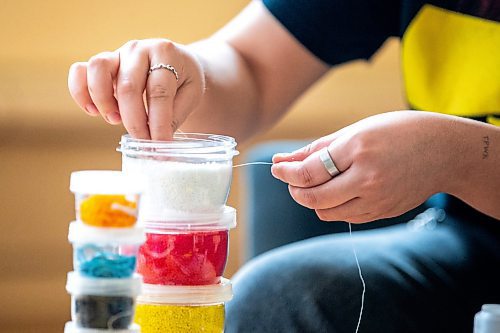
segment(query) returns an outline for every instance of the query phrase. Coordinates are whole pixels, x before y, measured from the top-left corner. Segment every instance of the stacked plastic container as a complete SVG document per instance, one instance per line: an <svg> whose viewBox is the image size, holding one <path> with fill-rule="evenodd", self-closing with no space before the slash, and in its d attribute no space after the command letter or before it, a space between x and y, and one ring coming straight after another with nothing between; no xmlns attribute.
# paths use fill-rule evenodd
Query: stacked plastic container
<svg viewBox="0 0 500 333"><path fill-rule="evenodd" d="M140 207L140 220L146 231L146 242L139 250L137 271L143 275L144 283L141 295L137 299L135 322L140 325L143 333L162 332L224 332L225 303L232 298L232 290L230 281L222 277L228 257L229 231L236 226L236 210L226 205L232 177L232 159L237 153L235 140L227 136L200 134L176 134L173 141L165 142L133 139L123 135L119 149L122 153L123 172L128 175L143 177L145 186Z"/></svg>
<svg viewBox="0 0 500 333"><path fill-rule="evenodd" d="M71 295L71 321L66 324L65 333L97 333L101 332L132 333L140 332L139 328L133 321L137 297L140 293L142 285L142 277L136 272L138 249L146 241L143 227L137 225L138 207L142 190L142 182L119 171L79 171L71 174L70 190L75 194L76 221L70 223L68 238L73 247L73 261L74 271L68 273L66 289Z"/></svg>

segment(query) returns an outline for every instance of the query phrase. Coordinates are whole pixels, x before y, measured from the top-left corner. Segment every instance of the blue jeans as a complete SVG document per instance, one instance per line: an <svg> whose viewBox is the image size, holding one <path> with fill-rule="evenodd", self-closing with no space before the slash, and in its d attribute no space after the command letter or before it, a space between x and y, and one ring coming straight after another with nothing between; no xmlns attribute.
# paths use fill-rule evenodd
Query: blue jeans
<svg viewBox="0 0 500 333"><path fill-rule="evenodd" d="M364 312L359 332L463 332L471 333L474 315L483 303L500 303L500 222L477 212L454 198L442 194L433 197L415 211L414 215L432 206L445 209L446 218L432 229L422 227L412 231L405 222L393 225L385 220L380 228L360 231L365 225L353 225L353 239L366 283L366 295ZM227 305L226 332L354 332L359 314L362 287L353 255L349 233L336 233L311 238L275 248L252 259L233 278L234 298ZM286 221L267 221L270 229L276 228L276 223L281 223L283 228L287 228ZM348 225L340 222L332 222L348 231ZM251 236L266 235L266 229ZM373 228L377 222L366 224Z"/></svg>

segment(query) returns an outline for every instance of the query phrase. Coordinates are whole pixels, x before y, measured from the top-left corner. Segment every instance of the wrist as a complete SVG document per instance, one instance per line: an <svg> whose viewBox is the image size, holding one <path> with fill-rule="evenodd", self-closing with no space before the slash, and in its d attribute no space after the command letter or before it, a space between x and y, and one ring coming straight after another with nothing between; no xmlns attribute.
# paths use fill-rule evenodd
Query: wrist
<svg viewBox="0 0 500 333"><path fill-rule="evenodd" d="M464 181L467 177L468 167L467 165L469 152L465 143L463 130L458 117L444 115L433 113L426 113L423 123L418 125L426 132L427 141L425 139L423 148L427 151L426 161L429 167L428 171L429 177L431 194L442 192L454 195L460 192L464 185Z"/></svg>
<svg viewBox="0 0 500 333"><path fill-rule="evenodd" d="M471 186L470 182L474 173L477 172L477 159L480 158L479 153L474 144L477 134L472 130L474 126L473 121L455 116L438 115L441 119L438 131L439 130L442 136L443 146L440 153L443 159L442 171L445 171L440 183L440 192L444 192L458 197L462 197L464 192Z"/></svg>

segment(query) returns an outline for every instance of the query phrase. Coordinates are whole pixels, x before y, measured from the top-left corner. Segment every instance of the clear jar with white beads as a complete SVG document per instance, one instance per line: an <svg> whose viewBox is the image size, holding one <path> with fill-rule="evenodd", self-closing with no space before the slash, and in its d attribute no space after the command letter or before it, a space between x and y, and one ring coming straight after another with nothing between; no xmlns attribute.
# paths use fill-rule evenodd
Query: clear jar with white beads
<svg viewBox="0 0 500 333"><path fill-rule="evenodd" d="M233 159L238 153L235 140L228 136L208 134L186 133L176 133L171 141L158 141L135 139L127 135L123 135L118 149L122 154L122 168L124 173L138 175L143 178L145 182L144 190L140 205L140 219L144 221L162 221L176 215L191 215L221 212L225 207L231 184Z"/></svg>

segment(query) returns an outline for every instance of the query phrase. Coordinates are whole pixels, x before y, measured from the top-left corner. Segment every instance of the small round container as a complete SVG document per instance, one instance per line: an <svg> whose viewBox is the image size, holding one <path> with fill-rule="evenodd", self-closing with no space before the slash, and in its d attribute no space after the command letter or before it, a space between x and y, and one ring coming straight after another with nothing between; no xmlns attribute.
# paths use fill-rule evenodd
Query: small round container
<svg viewBox="0 0 500 333"><path fill-rule="evenodd" d="M80 171L71 173L70 189L75 195L75 202L76 218L89 225L100 227L131 227L136 223L137 219L140 194L142 193L143 185L140 179L130 175L126 175L119 171L99 170L91 170L87 171Z"/></svg>
<svg viewBox="0 0 500 333"><path fill-rule="evenodd" d="M138 325L134 324L129 327L130 328L124 329L98 329L84 328L76 326L75 323L71 322L67 322L65 325L64 333L141 333L140 327Z"/></svg>
<svg viewBox="0 0 500 333"><path fill-rule="evenodd" d="M74 270L83 276L95 278L128 278L132 276L136 268L137 256L140 247L146 239L143 227L125 228L101 228L88 226L79 221L70 222L68 238L73 246L73 262Z"/></svg>
<svg viewBox="0 0 500 333"><path fill-rule="evenodd" d="M146 242L139 248L137 270L143 277L145 283L164 285L205 285L219 283L226 265L228 254L229 230L236 225L236 212L234 208L225 206L223 214L199 216L195 219L181 218L156 223L152 222L145 223L146 233Z"/></svg>
<svg viewBox="0 0 500 333"><path fill-rule="evenodd" d="M481 311L476 314L474 320L474 328L473 333L496 333L500 332L500 304L483 304Z"/></svg>
<svg viewBox="0 0 500 333"><path fill-rule="evenodd" d="M219 333L224 331L225 309L225 302L229 301L232 297L232 289L230 281L226 279L222 279L220 283L215 285L199 286L174 286L144 285L142 294L137 299L137 304L134 322L140 325L142 333L148 333L159 332L166 333L170 332L181 333L196 332Z"/></svg>
<svg viewBox="0 0 500 333"><path fill-rule="evenodd" d="M131 325L134 314L135 306L135 299L141 291L142 280L140 275L135 274L132 278L126 279L100 279L83 277L75 272L69 272L66 288L71 295L71 314L73 323L78 327L84 328L101 329L128 329Z"/></svg>
<svg viewBox="0 0 500 333"><path fill-rule="evenodd" d="M142 176L145 180L145 187L141 203L140 219L158 221L167 218L173 214L186 213L212 213L221 211L226 202L230 187L232 175L232 158L239 153L235 149L236 143L233 138L220 135L187 133L183 134L176 133L171 141L157 141L133 139L128 135L123 135L118 149L122 154L122 168L124 173Z"/></svg>

